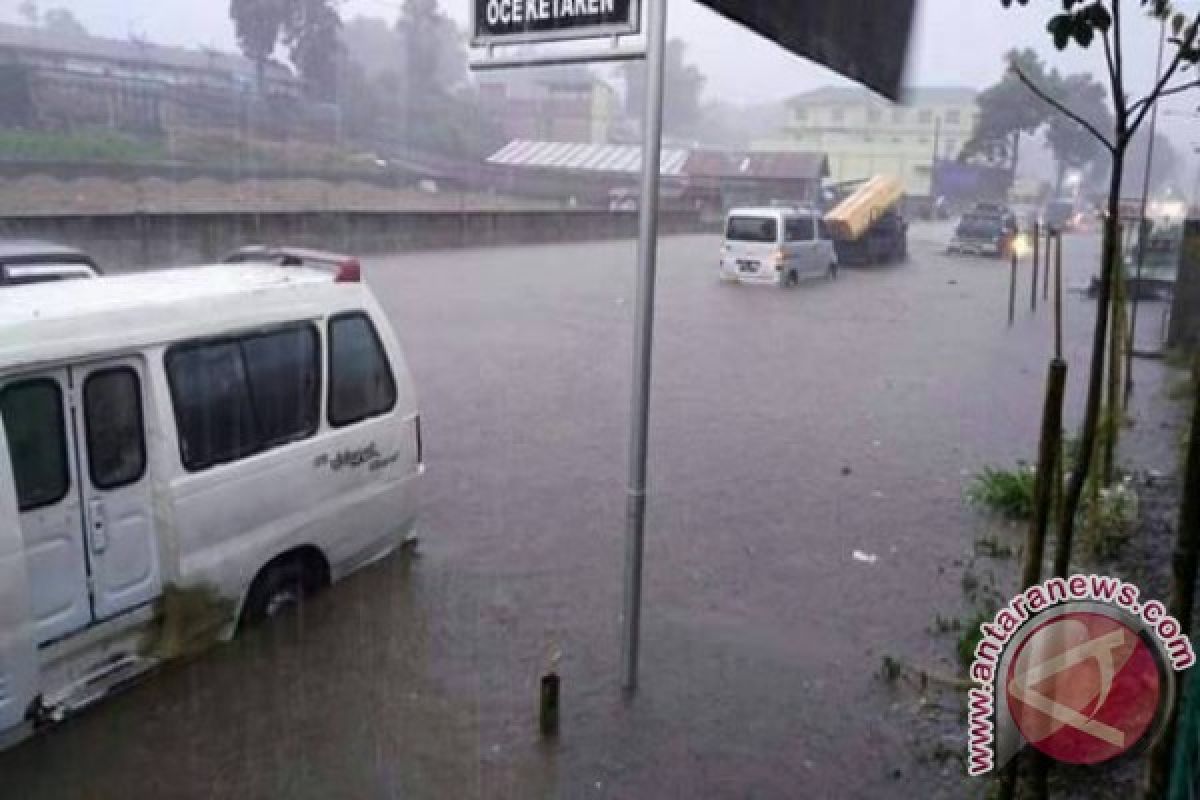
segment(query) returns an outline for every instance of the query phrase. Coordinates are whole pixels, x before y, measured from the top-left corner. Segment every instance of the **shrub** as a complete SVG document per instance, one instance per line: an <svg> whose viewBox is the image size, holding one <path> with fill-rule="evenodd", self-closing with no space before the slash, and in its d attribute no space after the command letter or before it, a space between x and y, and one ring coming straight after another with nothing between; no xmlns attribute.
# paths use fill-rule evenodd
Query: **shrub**
<svg viewBox="0 0 1200 800"><path fill-rule="evenodd" d="M1032 517L1035 480L1035 469L1031 466L1020 462L1014 470L1005 470L986 467L975 477L967 490L967 497L970 502L984 507L1007 518L1017 520L1025 520Z"/></svg>

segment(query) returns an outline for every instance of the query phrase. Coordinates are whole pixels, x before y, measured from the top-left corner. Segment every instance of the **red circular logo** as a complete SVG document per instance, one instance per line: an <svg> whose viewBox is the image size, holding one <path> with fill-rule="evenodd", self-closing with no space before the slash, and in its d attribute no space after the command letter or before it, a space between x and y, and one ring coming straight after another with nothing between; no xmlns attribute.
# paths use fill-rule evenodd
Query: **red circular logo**
<svg viewBox="0 0 1200 800"><path fill-rule="evenodd" d="M1141 743L1158 714L1163 692L1158 654L1130 627L1114 617L1088 611L1071 611L1057 616L1036 628L1020 645L1009 665L1005 688L1010 714L1023 737L1040 751L1057 760L1074 764L1097 764L1119 756Z"/></svg>

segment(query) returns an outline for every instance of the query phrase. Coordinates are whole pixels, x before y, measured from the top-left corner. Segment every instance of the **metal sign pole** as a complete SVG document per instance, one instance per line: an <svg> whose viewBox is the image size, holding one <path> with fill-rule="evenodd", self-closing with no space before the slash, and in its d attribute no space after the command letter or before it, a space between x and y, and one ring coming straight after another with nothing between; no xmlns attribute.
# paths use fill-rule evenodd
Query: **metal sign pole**
<svg viewBox="0 0 1200 800"><path fill-rule="evenodd" d="M663 109L665 44L667 0L648 0L648 14L641 189L639 208L638 276L637 284L629 463L627 494L623 614L622 687L631 692L637 688L646 489L649 396L652 364L653 325L657 246L658 208Z"/></svg>

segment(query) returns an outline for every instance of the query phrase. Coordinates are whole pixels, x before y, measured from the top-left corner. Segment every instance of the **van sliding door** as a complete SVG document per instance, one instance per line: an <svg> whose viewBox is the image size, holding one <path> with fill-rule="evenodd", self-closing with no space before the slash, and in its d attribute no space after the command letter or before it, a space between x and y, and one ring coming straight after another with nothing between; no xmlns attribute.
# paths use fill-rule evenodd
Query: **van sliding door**
<svg viewBox="0 0 1200 800"><path fill-rule="evenodd" d="M87 562L82 533L82 504L79 483L75 476L76 454L72 429L71 393L67 370L56 370L12 379L0 385L0 409L6 428L19 510L19 518L27 564L30 609L38 644L60 638L88 625L92 618L87 580Z"/></svg>

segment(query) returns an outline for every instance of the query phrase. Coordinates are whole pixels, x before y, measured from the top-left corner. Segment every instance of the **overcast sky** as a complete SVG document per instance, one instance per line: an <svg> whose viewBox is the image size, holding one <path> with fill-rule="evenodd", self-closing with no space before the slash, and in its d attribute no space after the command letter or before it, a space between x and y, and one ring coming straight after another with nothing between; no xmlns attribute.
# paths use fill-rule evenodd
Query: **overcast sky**
<svg viewBox="0 0 1200 800"><path fill-rule="evenodd" d="M979 88L995 81L1000 75L1002 54L1011 47L1034 47L1065 72L1103 71L1103 57L1100 49L1055 53L1044 30L1046 14L1058 5L1058 0L1032 0L1031 7L1004 9L999 0L920 0L907 79L908 85L964 85ZM723 19L692 0L670 0L670 34L687 40L690 57L708 77L707 96L730 100L757 101L776 99L839 80L832 73L794 56ZM92 33L120 37L135 33L156 42L232 49L236 46L225 0L39 0L39 8L68 7ZM1147 86L1154 73L1156 27L1140 19L1128 23L1127 58L1134 90ZM397 0L342 0L343 18L364 15L394 20L402 3ZM1200 119L1165 114L1159 122L1181 146L1200 139ZM439 0L446 11L465 25L470 0ZM0 0L0 20L16 21L21 0ZM1194 110L1200 101L1175 99L1163 106L1180 112ZM1185 0L1182 6L1196 9L1200 0ZM1126 0L1131 13L1139 4Z"/></svg>

